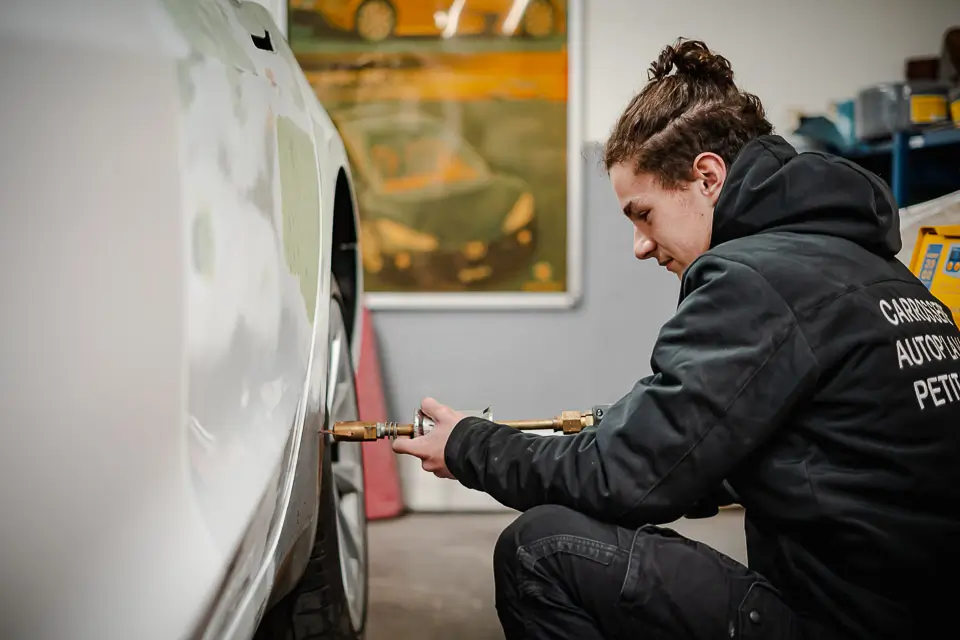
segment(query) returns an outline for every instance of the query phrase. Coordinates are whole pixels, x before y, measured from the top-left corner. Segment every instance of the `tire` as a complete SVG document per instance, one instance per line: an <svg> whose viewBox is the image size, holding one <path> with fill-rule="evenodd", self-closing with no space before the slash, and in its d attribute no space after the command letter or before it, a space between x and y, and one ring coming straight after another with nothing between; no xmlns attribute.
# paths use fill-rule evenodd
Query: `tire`
<svg viewBox="0 0 960 640"><path fill-rule="evenodd" d="M380 42L394 35L397 22L397 15L395 7L389 0L364 0L356 10L354 23L356 33L361 39L371 42Z"/></svg>
<svg viewBox="0 0 960 640"><path fill-rule="evenodd" d="M524 35L531 38L538 39L547 37L554 35L556 27L556 20L555 13L556 9L550 0L530 0L524 16L522 20L522 28Z"/></svg>
<svg viewBox="0 0 960 640"><path fill-rule="evenodd" d="M368 560L361 443L336 443L328 439L323 454L317 528L312 550L303 575L294 589L266 613L256 636L260 640L358 640L363 637L368 599ZM327 429L336 421L357 419L358 411L350 349L343 323L344 311L340 297L335 295L331 302L330 362L340 363L338 385L328 385ZM349 494L356 498L360 515L358 537L359 555L359 584L351 584L342 561L352 556L342 543L344 534L341 524L344 496ZM357 466L357 472L351 474L360 491L343 493L337 479L345 474L335 472L335 465L346 465L348 460ZM328 371L328 382L337 376L338 371ZM338 347L341 353L339 359L334 352ZM359 609L352 597L360 599ZM338 393L342 383L345 387Z"/></svg>

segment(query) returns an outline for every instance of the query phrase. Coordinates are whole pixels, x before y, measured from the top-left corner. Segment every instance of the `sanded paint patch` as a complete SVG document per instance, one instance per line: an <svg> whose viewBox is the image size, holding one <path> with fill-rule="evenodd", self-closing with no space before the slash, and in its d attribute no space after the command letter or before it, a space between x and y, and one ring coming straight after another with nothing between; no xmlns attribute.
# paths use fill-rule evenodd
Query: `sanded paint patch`
<svg viewBox="0 0 960 640"><path fill-rule="evenodd" d="M314 321L318 281L320 230L319 174L314 145L310 135L289 118L281 116L277 118L277 137L280 174L284 253L289 271L298 277L301 292L310 323Z"/></svg>

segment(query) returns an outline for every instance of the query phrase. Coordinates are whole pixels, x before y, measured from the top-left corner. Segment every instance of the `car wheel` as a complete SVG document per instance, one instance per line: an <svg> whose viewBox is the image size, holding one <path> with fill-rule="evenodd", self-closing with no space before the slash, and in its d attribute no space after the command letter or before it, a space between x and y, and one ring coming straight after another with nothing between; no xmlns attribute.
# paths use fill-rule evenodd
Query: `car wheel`
<svg viewBox="0 0 960 640"><path fill-rule="evenodd" d="M552 3L548 0L531 0L527 6L522 21L522 26L524 34L530 37L537 38L543 38L553 34L555 27L555 11Z"/></svg>
<svg viewBox="0 0 960 640"><path fill-rule="evenodd" d="M369 41L381 41L391 36L394 32L396 25L396 12L391 2L387 0L367 0L358 7L355 17L356 32L363 39Z"/></svg>
<svg viewBox="0 0 960 640"><path fill-rule="evenodd" d="M336 442L328 439L325 445L322 466L317 530L311 554L303 575L294 590L267 613L257 638L292 640L320 639L357 640L363 636L367 610L368 586L368 564L362 443ZM344 311L339 296L331 299L329 343L330 363L327 381L327 429L335 422L359 419L354 373L344 319Z"/></svg>

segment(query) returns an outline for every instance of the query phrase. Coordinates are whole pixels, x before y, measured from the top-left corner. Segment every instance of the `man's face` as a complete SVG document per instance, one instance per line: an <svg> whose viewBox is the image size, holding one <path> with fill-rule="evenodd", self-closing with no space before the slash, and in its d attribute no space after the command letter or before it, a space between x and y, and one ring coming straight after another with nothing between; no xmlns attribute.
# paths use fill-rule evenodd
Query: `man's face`
<svg viewBox="0 0 960 640"><path fill-rule="evenodd" d="M610 170L612 184L622 209L634 226L634 251L637 258L642 260L653 258L662 266L679 276L701 254L709 249L712 232L713 210L725 173L722 160L714 156L708 160L705 174L695 170L696 179L684 182L674 188L665 188L653 175L644 173L636 174L630 162L613 165ZM699 161L705 156L714 154L700 154ZM718 160L722 167L715 166Z"/></svg>

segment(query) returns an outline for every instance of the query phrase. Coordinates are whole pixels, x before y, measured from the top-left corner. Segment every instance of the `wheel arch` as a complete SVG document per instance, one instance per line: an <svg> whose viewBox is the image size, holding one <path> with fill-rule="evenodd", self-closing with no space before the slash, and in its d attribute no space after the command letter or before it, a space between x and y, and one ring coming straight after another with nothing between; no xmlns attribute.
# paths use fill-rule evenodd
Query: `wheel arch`
<svg viewBox="0 0 960 640"><path fill-rule="evenodd" d="M359 217L352 177L348 165L339 167L336 179L333 209L333 226L331 248L331 274L344 306L345 321L355 367L359 364L360 337L362 333L363 313L363 277L359 241Z"/></svg>

